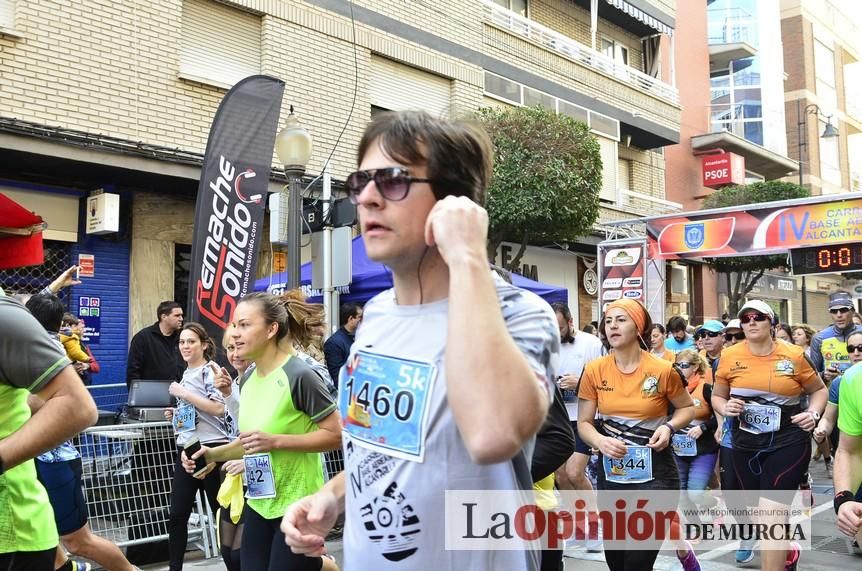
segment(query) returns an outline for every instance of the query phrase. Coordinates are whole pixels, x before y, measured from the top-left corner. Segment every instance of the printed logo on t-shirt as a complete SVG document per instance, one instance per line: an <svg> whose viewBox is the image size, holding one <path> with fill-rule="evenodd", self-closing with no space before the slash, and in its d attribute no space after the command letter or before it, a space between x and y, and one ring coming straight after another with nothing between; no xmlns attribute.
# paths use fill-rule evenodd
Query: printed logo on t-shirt
<svg viewBox="0 0 862 571"><path fill-rule="evenodd" d="M417 541L421 532L420 521L413 508L406 500L404 495L398 489L397 483L393 482L387 488L382 495L374 498L371 502L360 508L360 516L369 540L380 548L384 558L391 561L401 561L411 556L418 551Z"/></svg>
<svg viewBox="0 0 862 571"><path fill-rule="evenodd" d="M795 368L792 362L787 359L783 359L778 362L775 367L776 373L786 375L793 375L795 372Z"/></svg>
<svg viewBox="0 0 862 571"><path fill-rule="evenodd" d="M743 363L739 361L736 361L734 365L731 367L730 372L733 373L741 371L747 371L748 367Z"/></svg>
<svg viewBox="0 0 862 571"><path fill-rule="evenodd" d="M614 390L613 386L609 386L609 383L607 379L602 379L601 382L601 386L596 387L597 390L602 391L609 392L613 392Z"/></svg>
<svg viewBox="0 0 862 571"><path fill-rule="evenodd" d="M642 396L647 397L657 394L658 390L659 381L657 377L649 375L645 378L642 385Z"/></svg>

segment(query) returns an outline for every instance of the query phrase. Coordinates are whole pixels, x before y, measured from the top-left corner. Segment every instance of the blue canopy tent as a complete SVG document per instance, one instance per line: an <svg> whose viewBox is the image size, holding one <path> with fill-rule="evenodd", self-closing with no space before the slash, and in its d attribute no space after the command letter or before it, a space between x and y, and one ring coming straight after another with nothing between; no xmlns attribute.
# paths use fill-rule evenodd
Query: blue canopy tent
<svg viewBox="0 0 862 571"><path fill-rule="evenodd" d="M391 273L384 265L368 259L362 238L357 236L352 243L352 283L339 289L341 302L353 302L364 303L380 292L393 286ZM516 274L512 275L514 285L535 293L550 303L568 301L568 289L537 282ZM267 291L273 293L282 293L286 286L287 276L286 271L255 281L255 291ZM320 292L310 288L312 273L311 261L301 266L301 283L311 302L320 302Z"/></svg>

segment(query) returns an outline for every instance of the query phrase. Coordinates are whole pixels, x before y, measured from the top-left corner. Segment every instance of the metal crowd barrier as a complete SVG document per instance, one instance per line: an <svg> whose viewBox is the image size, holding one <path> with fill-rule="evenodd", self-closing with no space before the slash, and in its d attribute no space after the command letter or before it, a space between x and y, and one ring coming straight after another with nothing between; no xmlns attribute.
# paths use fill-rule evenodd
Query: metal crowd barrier
<svg viewBox="0 0 862 571"><path fill-rule="evenodd" d="M100 424L84 431L73 440L82 457L84 493L93 532L119 546L132 546L167 540L171 484L176 459L175 436L170 422L144 422L131 421L123 416L128 396L127 385L120 383L88 386L100 412ZM198 494L195 508L189 521L189 540L209 558L218 556L217 522L207 503ZM325 481L344 469L341 449L321 454Z"/></svg>
<svg viewBox="0 0 862 571"><path fill-rule="evenodd" d="M119 546L130 546L167 540L171 483L176 460L175 436L170 422L153 422L96 426L86 430L75 438L75 444L82 457L83 469L83 485L92 531ZM196 507L189 522L189 540L195 542L207 557L217 556L216 521L207 504L198 497Z"/></svg>

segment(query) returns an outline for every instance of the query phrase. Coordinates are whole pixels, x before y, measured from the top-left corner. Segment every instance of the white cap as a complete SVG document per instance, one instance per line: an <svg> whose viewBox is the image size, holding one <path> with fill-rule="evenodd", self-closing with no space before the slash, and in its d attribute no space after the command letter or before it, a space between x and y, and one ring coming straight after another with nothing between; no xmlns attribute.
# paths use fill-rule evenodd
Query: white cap
<svg viewBox="0 0 862 571"><path fill-rule="evenodd" d="M724 331L728 330L729 329L740 329L741 331L741 324L739 319L735 317L735 319L730 320L726 326L724 327Z"/></svg>
<svg viewBox="0 0 862 571"><path fill-rule="evenodd" d="M736 315L741 318L744 313L748 311L755 311L769 316L770 320L774 320L775 316L774 311L770 305L760 300L752 300L745 303Z"/></svg>

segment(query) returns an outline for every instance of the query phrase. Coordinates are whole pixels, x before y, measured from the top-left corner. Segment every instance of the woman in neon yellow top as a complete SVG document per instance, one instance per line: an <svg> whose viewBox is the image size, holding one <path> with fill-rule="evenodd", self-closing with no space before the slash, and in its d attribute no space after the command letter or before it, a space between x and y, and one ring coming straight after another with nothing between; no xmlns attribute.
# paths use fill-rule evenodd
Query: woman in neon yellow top
<svg viewBox="0 0 862 571"><path fill-rule="evenodd" d="M233 339L237 356L255 363L245 374L240 395L239 438L230 444L213 448L203 447L194 457L204 454L210 471L216 462L244 458L248 485L246 516L241 548L241 563L243 571L264 571L275 569L318 570L333 565L331 561L294 554L286 545L279 524L287 506L294 501L318 490L324 485L320 452L338 448L341 443L341 426L335 403L323 379L301 359L295 357L292 344L297 341L304 345L309 334L303 323L313 308L296 294L288 294L280 298L270 294L254 293L245 297L235 309ZM194 471L194 462L185 461L187 471Z"/></svg>

